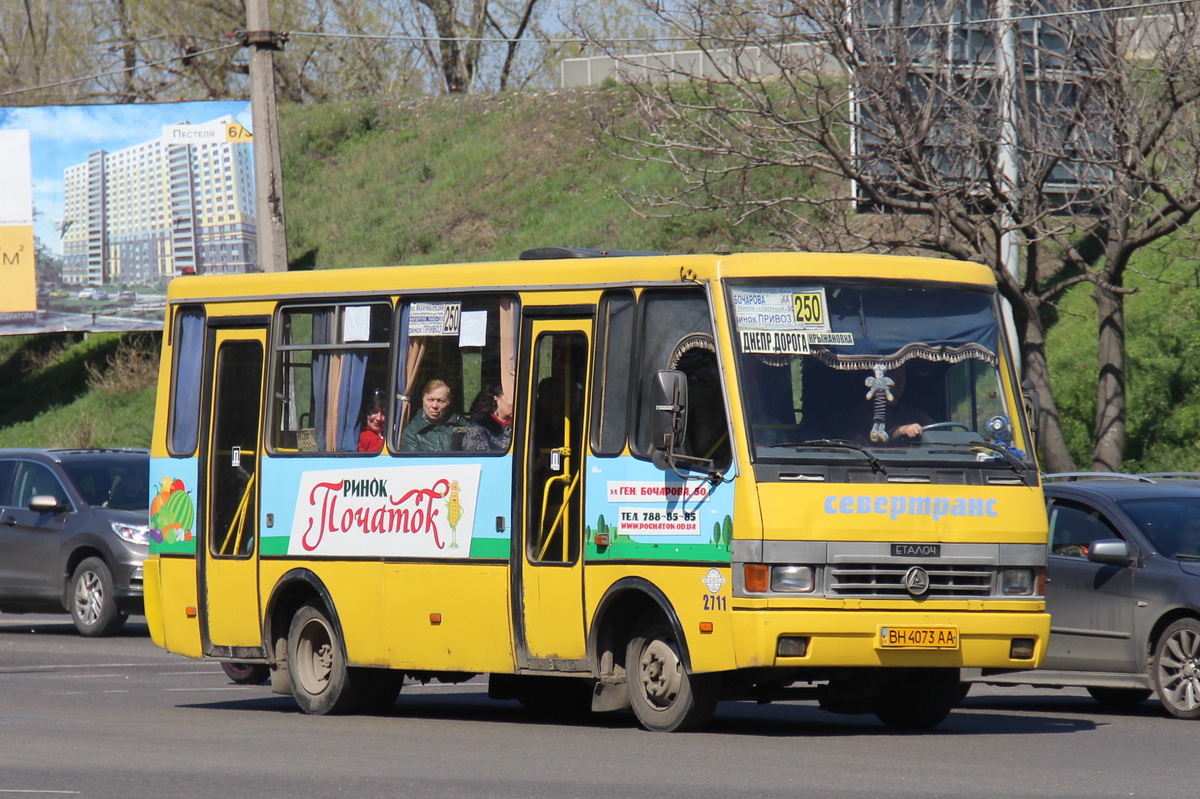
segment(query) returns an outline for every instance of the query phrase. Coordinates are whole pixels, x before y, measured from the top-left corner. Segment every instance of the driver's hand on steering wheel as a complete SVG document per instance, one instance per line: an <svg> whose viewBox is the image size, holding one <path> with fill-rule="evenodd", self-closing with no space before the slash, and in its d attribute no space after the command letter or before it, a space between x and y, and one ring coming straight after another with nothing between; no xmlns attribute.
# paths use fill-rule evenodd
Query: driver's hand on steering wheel
<svg viewBox="0 0 1200 799"><path fill-rule="evenodd" d="M893 430L892 438L908 438L913 439L920 438L923 432L922 424L916 423L910 423L898 427Z"/></svg>

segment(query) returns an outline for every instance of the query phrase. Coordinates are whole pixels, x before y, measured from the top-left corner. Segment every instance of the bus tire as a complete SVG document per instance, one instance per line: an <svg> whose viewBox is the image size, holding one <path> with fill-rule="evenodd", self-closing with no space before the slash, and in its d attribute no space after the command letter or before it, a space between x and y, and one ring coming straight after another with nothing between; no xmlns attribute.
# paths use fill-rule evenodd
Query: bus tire
<svg viewBox="0 0 1200 799"><path fill-rule="evenodd" d="M402 689L404 680L404 672L380 668L356 668L351 670L352 678L362 683L359 708L362 712L370 714L385 714L393 707Z"/></svg>
<svg viewBox="0 0 1200 799"><path fill-rule="evenodd" d="M536 675L517 677L516 700L529 712L540 717L561 720L573 720L587 717L591 711L594 681L571 677L558 677Z"/></svg>
<svg viewBox="0 0 1200 799"><path fill-rule="evenodd" d="M961 691L958 669L921 668L917 669L897 669L889 678L883 694L872 701L871 708L879 720L887 727L899 730L926 730L935 727L943 721L958 703Z"/></svg>
<svg viewBox="0 0 1200 799"><path fill-rule="evenodd" d="M301 709L309 715L341 714L355 710L361 698L360 680L354 679L360 675L348 667L340 634L319 605L310 602L300 606L293 617L288 634L288 666L293 696Z"/></svg>
<svg viewBox="0 0 1200 799"><path fill-rule="evenodd" d="M719 694L720 680L719 675L689 673L685 667L671 628L660 617L652 616L639 622L626 650L626 683L632 708L641 725L648 730L658 732L688 731L700 728L710 720L715 710Z"/></svg>

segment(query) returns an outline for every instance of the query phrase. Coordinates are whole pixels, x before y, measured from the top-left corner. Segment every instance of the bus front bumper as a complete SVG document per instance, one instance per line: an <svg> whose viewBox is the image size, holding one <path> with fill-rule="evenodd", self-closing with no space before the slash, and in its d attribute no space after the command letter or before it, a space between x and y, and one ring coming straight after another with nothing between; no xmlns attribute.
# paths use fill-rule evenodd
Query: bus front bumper
<svg viewBox="0 0 1200 799"><path fill-rule="evenodd" d="M766 608L735 608L731 612L738 668L769 667L911 667L1033 669L1041 665L1049 641L1050 617L1046 612L986 610L940 610L936 611L888 610L805 610Z"/></svg>

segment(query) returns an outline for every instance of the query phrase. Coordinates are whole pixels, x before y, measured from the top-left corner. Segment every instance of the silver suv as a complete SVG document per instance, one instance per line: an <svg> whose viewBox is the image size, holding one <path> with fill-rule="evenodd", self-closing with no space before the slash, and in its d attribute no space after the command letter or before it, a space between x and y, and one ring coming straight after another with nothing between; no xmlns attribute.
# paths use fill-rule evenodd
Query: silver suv
<svg viewBox="0 0 1200 799"><path fill-rule="evenodd" d="M963 671L964 681L1053 687L1084 686L1097 701L1114 706L1138 704L1156 692L1165 710L1179 719L1200 719L1200 475L1073 473L1047 476L1045 485L1050 525L1046 594L1053 630L1042 670L1004 673Z"/></svg>
<svg viewBox="0 0 1200 799"><path fill-rule="evenodd" d="M48 450L31 449L0 449L0 613L70 612L77 630L85 636L108 635L120 629L130 613L143 613L143 562L148 553L149 451L130 449Z"/></svg>

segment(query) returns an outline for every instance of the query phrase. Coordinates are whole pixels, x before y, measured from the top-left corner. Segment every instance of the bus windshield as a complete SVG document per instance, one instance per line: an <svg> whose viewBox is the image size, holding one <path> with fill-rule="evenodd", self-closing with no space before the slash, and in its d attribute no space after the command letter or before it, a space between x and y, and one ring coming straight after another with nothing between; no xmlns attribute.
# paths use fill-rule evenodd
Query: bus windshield
<svg viewBox="0 0 1200 799"><path fill-rule="evenodd" d="M802 283L742 284L730 288L735 317L738 363L753 458L861 458L864 451L871 459L949 460L1026 469L1029 461L1020 408L1011 407L1002 383L1001 332L992 292L896 283L864 285L806 281Z"/></svg>

